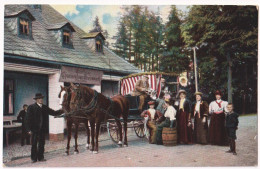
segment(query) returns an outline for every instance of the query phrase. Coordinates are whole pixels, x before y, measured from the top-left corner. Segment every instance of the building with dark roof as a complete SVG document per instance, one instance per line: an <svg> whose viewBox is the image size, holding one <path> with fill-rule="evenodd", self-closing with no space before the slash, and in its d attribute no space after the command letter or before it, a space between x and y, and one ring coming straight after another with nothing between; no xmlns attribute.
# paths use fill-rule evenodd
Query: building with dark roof
<svg viewBox="0 0 260 169"><path fill-rule="evenodd" d="M32 104L34 95L39 92L45 95L45 104L54 109L59 109L59 104L58 94L60 90L60 85L66 85L70 82L88 85L99 92L107 96L110 96L118 93L118 86L121 77L134 73L140 73L140 70L108 49L104 44L105 39L101 32L87 33L85 32L67 19L49 5L6 5L4 13L4 107L4 116L16 116L23 104ZM49 116L49 128L50 138L55 140L63 138L64 119L55 119Z"/></svg>

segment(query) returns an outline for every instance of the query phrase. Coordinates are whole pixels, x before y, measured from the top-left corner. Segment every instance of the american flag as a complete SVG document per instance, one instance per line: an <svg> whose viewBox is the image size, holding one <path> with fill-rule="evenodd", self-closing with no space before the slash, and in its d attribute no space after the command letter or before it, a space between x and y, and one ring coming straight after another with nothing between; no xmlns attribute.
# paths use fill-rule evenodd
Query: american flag
<svg viewBox="0 0 260 169"><path fill-rule="evenodd" d="M134 76L127 78L122 79L120 83L121 83L121 93L123 96L126 95L131 94L131 93L134 89L135 85L138 80L142 79L142 75L136 75L138 76ZM148 74L149 80L149 88L151 88L153 90L157 91L157 97L158 97L161 91L161 83L160 85L161 76L163 75L159 74Z"/></svg>

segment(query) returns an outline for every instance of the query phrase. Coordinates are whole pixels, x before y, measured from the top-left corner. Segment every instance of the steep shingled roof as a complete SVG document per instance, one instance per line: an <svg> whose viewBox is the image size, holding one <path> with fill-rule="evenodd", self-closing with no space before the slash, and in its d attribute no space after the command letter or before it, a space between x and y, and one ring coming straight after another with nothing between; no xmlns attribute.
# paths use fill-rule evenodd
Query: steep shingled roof
<svg viewBox="0 0 260 169"><path fill-rule="evenodd" d="M80 38L86 35L84 31L68 20L62 15L50 6L48 5L42 5L41 10L32 8L31 5L6 5L4 14L6 18L9 16L27 9L32 15L36 19L32 25L33 36L33 40L18 37L16 33L16 27L9 19L5 19L4 24L4 50L5 54L17 55L30 58L39 59L46 61L56 62L60 64L65 63L78 65L83 66L90 67L106 71L110 71L120 72L125 74L142 72L140 70L123 59L104 46L103 49L103 53L97 52L82 39ZM57 41L57 37L48 30L52 25L60 26L61 23L67 23L69 22L76 32L74 34L72 38L73 45L73 49L62 47Z"/></svg>

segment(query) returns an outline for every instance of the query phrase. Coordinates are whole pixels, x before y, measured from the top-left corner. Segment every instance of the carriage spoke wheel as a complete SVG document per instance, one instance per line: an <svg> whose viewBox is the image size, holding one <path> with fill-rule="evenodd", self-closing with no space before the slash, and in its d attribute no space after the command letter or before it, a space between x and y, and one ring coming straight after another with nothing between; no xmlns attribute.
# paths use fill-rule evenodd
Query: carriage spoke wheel
<svg viewBox="0 0 260 169"><path fill-rule="evenodd" d="M120 139L120 135L117 124L115 123L117 122L107 122L107 128L108 134L113 142L116 144L118 143ZM122 136L124 136L124 131L122 128ZM124 137L123 138L124 140Z"/></svg>
<svg viewBox="0 0 260 169"><path fill-rule="evenodd" d="M134 124L134 130L136 134L139 138L144 138L145 136L144 127L144 123L141 121L137 121L139 122L134 122L133 126Z"/></svg>

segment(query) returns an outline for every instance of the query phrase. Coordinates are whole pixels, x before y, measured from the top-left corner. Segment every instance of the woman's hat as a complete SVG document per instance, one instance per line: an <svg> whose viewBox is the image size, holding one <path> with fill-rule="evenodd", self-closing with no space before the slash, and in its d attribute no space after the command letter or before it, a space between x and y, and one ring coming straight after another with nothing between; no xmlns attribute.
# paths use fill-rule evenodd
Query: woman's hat
<svg viewBox="0 0 260 169"><path fill-rule="evenodd" d="M194 96L195 94L195 96L198 95L202 96L204 94L201 92L195 92Z"/></svg>
<svg viewBox="0 0 260 169"><path fill-rule="evenodd" d="M183 93L186 95L186 91L184 90L179 90L178 94L178 98L182 92Z"/></svg>
<svg viewBox="0 0 260 169"><path fill-rule="evenodd" d="M149 101L148 104L150 105L154 105L156 103L153 101Z"/></svg>
<svg viewBox="0 0 260 169"><path fill-rule="evenodd" d="M222 96L222 95L221 91L217 90L215 93L215 95L219 95Z"/></svg>
<svg viewBox="0 0 260 169"><path fill-rule="evenodd" d="M32 98L36 100L36 99L40 99L45 97L40 93L36 93L35 96L35 98Z"/></svg>

